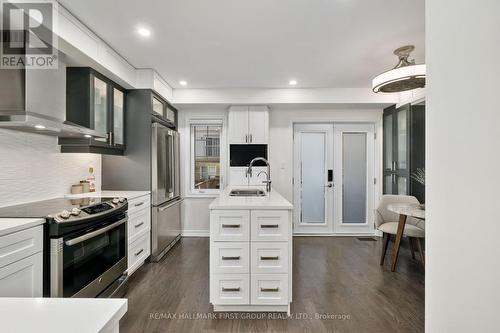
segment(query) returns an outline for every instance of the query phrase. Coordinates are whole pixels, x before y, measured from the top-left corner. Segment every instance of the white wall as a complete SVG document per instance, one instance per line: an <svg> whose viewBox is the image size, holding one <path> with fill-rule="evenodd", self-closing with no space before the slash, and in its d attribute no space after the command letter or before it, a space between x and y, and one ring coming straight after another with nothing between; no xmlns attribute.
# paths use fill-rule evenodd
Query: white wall
<svg viewBox="0 0 500 333"><path fill-rule="evenodd" d="M500 137L499 77L500 67L497 56L500 52L500 0L472 1L468 0L442 1L426 1L426 48L427 52L426 125L427 160L426 211L427 260L426 275L426 332L432 333L485 332L500 332L499 304L500 298Z"/></svg>
<svg viewBox="0 0 500 333"><path fill-rule="evenodd" d="M70 192L71 185L77 183L88 176L88 167L93 164L96 180L96 188L100 190L101 178L101 156L94 154L62 154L56 137L16 131L0 129L0 206L6 206L15 204L60 197Z"/></svg>
<svg viewBox="0 0 500 333"><path fill-rule="evenodd" d="M184 236L209 236L209 214L208 207L214 196L207 195L205 196L194 196L189 194L190 168L190 130L188 122L191 119L211 119L215 117L227 120L227 107L220 106L210 107L190 109L183 109L179 110L178 128L181 144L180 148L181 188L181 192L184 199L182 206L182 228ZM226 174L222 174L223 178L227 179Z"/></svg>
<svg viewBox="0 0 500 333"><path fill-rule="evenodd" d="M293 172L293 122L369 122L376 123L376 129L378 133L382 133L382 109L336 109L332 107L328 109L316 109L297 107L282 107L276 108L271 107L270 118L269 158L271 166L271 174L274 188L289 200L293 201L293 190L291 181ZM209 214L208 207L213 198L202 198L189 196L187 192L188 182L184 181L182 185L182 192L185 197L182 213L183 218L182 225L184 235L193 236L208 236L209 226ZM179 119L179 129L181 140L181 170L185 173L180 177L186 181L190 171L189 166L189 130L185 121L191 117L201 118L211 115L226 117L227 113L227 106L212 107L200 109L181 109ZM376 152L381 162L381 140L377 140Z"/></svg>

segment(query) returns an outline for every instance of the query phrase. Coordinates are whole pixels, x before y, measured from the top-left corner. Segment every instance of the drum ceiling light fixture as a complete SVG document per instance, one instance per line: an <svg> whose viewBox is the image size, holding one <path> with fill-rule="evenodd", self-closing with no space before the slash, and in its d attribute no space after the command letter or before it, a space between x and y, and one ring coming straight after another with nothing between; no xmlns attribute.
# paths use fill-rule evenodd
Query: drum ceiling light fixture
<svg viewBox="0 0 500 333"><path fill-rule="evenodd" d="M372 82L372 88L375 93L390 93L399 92L425 87L426 68L425 64L416 65L414 59L409 60L409 55L416 48L412 45L408 45L399 48L394 51L394 54L398 57L399 61L397 65L392 69L376 76Z"/></svg>

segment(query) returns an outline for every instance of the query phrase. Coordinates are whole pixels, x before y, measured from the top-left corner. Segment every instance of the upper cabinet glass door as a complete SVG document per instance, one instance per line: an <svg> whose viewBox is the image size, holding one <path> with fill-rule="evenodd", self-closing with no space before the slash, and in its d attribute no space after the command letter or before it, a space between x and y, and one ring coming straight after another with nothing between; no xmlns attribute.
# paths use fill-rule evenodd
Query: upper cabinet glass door
<svg viewBox="0 0 500 333"><path fill-rule="evenodd" d="M124 93L118 89L113 88L113 126L114 144L124 145Z"/></svg>
<svg viewBox="0 0 500 333"><path fill-rule="evenodd" d="M155 97L153 97L153 112L154 112L161 116L165 116L165 109L164 104L162 101Z"/></svg>
<svg viewBox="0 0 500 333"><path fill-rule="evenodd" d="M94 76L94 129L102 133L108 133L108 128L107 124L108 116L107 108L108 102L108 96L107 92L108 88L108 84L102 80ZM106 142L106 139L102 140Z"/></svg>

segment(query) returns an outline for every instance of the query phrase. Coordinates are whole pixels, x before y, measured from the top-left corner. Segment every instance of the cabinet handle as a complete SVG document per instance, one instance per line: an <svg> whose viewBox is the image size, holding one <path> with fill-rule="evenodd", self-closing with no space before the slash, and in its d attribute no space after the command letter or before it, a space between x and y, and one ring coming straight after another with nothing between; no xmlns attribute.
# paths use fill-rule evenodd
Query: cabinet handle
<svg viewBox="0 0 500 333"><path fill-rule="evenodd" d="M145 250L143 249L141 249L141 250L137 252L133 255L138 256Z"/></svg>
<svg viewBox="0 0 500 333"><path fill-rule="evenodd" d="M240 256L222 256L222 260L240 260Z"/></svg>
<svg viewBox="0 0 500 333"><path fill-rule="evenodd" d="M144 204L144 202L141 202L136 204L133 206L138 207Z"/></svg>
<svg viewBox="0 0 500 333"><path fill-rule="evenodd" d="M278 287L274 288L261 288L263 287L260 288L261 292L278 292L279 290L279 288Z"/></svg>
<svg viewBox="0 0 500 333"><path fill-rule="evenodd" d="M245 134L245 142L248 143L248 134Z"/></svg>
<svg viewBox="0 0 500 333"><path fill-rule="evenodd" d="M259 226L263 229L278 228L279 228L279 225L277 224L262 224Z"/></svg>
<svg viewBox="0 0 500 333"><path fill-rule="evenodd" d="M261 256L260 259L263 260L278 260L279 258L279 256Z"/></svg>
<svg viewBox="0 0 500 333"><path fill-rule="evenodd" d="M238 292L240 291L240 287L232 288L228 288L222 287L222 291L225 292Z"/></svg>
<svg viewBox="0 0 500 333"><path fill-rule="evenodd" d="M253 141L253 136L254 135L250 134L250 143L254 142Z"/></svg>
<svg viewBox="0 0 500 333"><path fill-rule="evenodd" d="M240 228L241 225L239 224L222 224L222 228Z"/></svg>
<svg viewBox="0 0 500 333"><path fill-rule="evenodd" d="M143 225L144 225L144 222L142 222L138 224L133 227L138 228Z"/></svg>

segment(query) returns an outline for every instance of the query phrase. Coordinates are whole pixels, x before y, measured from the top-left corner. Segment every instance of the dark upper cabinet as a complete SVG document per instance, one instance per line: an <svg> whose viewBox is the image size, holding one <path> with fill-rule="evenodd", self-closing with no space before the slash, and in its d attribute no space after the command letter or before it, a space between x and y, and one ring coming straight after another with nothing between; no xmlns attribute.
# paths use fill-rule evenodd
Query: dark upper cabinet
<svg viewBox="0 0 500 333"><path fill-rule="evenodd" d="M425 202L425 190L424 186L412 179L411 175L419 168L425 168L425 105L412 105L408 104L397 108L393 106L384 109L383 120L383 190L384 194L414 195L420 202Z"/></svg>
<svg viewBox="0 0 500 333"><path fill-rule="evenodd" d="M125 148L125 97L126 93L125 89L89 67L68 67L66 81L66 122L89 128L101 133L103 137L75 138L60 138L61 152L85 152L122 155Z"/></svg>
<svg viewBox="0 0 500 333"><path fill-rule="evenodd" d="M177 128L177 110L171 105L166 101L159 96L152 92L151 91L152 105L152 115L161 122L168 123L170 127Z"/></svg>

